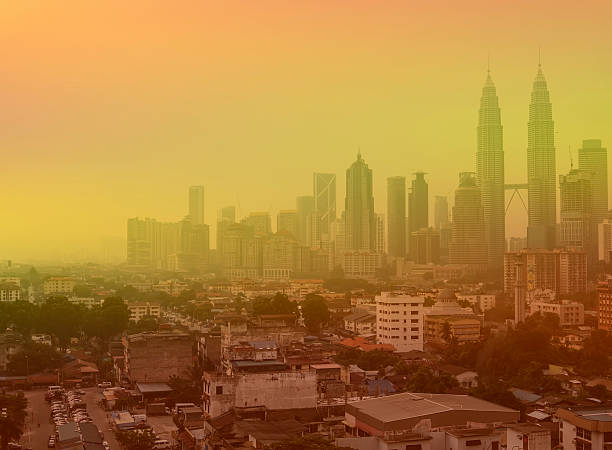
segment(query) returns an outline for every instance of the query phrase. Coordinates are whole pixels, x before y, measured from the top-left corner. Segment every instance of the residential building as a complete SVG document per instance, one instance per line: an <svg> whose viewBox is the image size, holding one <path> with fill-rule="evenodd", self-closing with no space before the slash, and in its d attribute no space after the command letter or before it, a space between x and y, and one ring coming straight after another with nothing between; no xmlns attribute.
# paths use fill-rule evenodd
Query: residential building
<svg viewBox="0 0 612 450"><path fill-rule="evenodd" d="M472 306L476 306L482 312L489 310L494 308L496 304L496 294L457 294L457 300L461 301L465 301L469 302Z"/></svg>
<svg viewBox="0 0 612 450"><path fill-rule="evenodd" d="M133 383L165 383L173 375L181 377L193 367L194 358L192 352L194 342L192 336L186 333L164 332L148 332L128 335L122 338L124 350L124 365L121 376Z"/></svg>
<svg viewBox="0 0 612 450"><path fill-rule="evenodd" d="M66 294L72 293L76 283L74 279L69 277L50 277L43 282L43 292L45 295Z"/></svg>
<svg viewBox="0 0 612 450"><path fill-rule="evenodd" d="M388 230L387 234L388 246L388 255L395 257L402 257L406 256L406 178L401 176L387 178L387 222Z"/></svg>
<svg viewBox="0 0 612 450"><path fill-rule="evenodd" d="M487 264L487 248L483 210L481 202L481 193L473 173L461 173L459 186L455 192L455 203L452 216L452 236L449 245L449 264L465 264L472 267L474 271L485 271Z"/></svg>
<svg viewBox="0 0 612 450"><path fill-rule="evenodd" d="M216 249L217 254L218 258L222 259L223 251L223 242L225 229L230 225L236 223L236 211L234 206L228 206L224 207L218 211L217 224Z"/></svg>
<svg viewBox="0 0 612 450"><path fill-rule="evenodd" d="M0 371L7 371L7 366L12 356L18 353L22 350L24 345L24 341L21 335L17 333L12 332L8 332L0 334Z"/></svg>
<svg viewBox="0 0 612 450"><path fill-rule="evenodd" d="M178 297L183 292L189 289L189 285L184 282L176 280L163 280L165 281L160 281L156 284L152 286L152 290L158 292L164 292L169 295L173 297Z"/></svg>
<svg viewBox="0 0 612 450"><path fill-rule="evenodd" d="M503 129L501 122L501 116L496 89L489 71L481 95L477 133L476 176L477 184L480 190L485 229L485 240L487 247L487 260L488 268L502 274L505 245L505 197L504 174Z"/></svg>
<svg viewBox="0 0 612 450"><path fill-rule="evenodd" d="M455 340L460 343L469 342L476 342L480 340L481 332L481 320L473 311L470 307L461 307L457 302L457 298L454 292L449 289L443 289L438 294L434 306L423 308L424 322L424 337L427 342L448 342Z"/></svg>
<svg viewBox="0 0 612 450"><path fill-rule="evenodd" d="M289 280L297 273L302 271L301 256L299 245L295 238L290 234L286 232L280 232L269 236L263 242L262 246L263 258L263 278L270 281L279 280Z"/></svg>
<svg viewBox="0 0 612 450"><path fill-rule="evenodd" d="M244 224L232 224L227 227L224 233L222 262L224 275L230 280L251 279L257 279L261 277L263 263L262 238L255 236L252 228Z"/></svg>
<svg viewBox="0 0 612 450"><path fill-rule="evenodd" d="M380 296L376 296L376 320L377 344L392 344L397 352L406 352L414 350L423 351L423 312L424 298L399 293L389 292L382 292Z"/></svg>
<svg viewBox="0 0 612 450"><path fill-rule="evenodd" d="M376 326L376 315L366 310L356 310L356 311L348 315L343 318L344 324L344 329L353 333L360 335L365 335L376 334L377 331Z"/></svg>
<svg viewBox="0 0 612 450"><path fill-rule="evenodd" d="M374 203L372 186L372 171L362 158L360 151L356 160L346 172L345 228L346 250L355 251L374 251L376 238L375 233L375 224Z"/></svg>
<svg viewBox="0 0 612 450"><path fill-rule="evenodd" d="M529 304L531 314L540 313L543 315L547 313L553 314L559 317L559 325L563 327L579 326L584 324L584 306L582 303L565 300L558 301L536 301Z"/></svg>
<svg viewBox="0 0 612 450"><path fill-rule="evenodd" d="M525 249L515 253L506 253L504 264L504 292L508 295L514 295L514 290L516 279L516 266L520 264L524 275L527 293L536 290L550 290L561 296L585 292L587 287L587 257L585 252L576 250L556 249L552 250L536 249Z"/></svg>
<svg viewBox="0 0 612 450"><path fill-rule="evenodd" d="M598 299L598 312L597 316L598 320L598 328L609 332L612 331L612 279L608 279L607 282L600 282L597 289Z"/></svg>
<svg viewBox="0 0 612 450"><path fill-rule="evenodd" d="M11 283L0 284L0 302L12 302L21 300L21 290L19 285Z"/></svg>
<svg viewBox="0 0 612 450"><path fill-rule="evenodd" d="M150 316L159 318L161 315L161 305L147 302L130 302L128 303L129 319L131 321L138 322L144 317Z"/></svg>
<svg viewBox="0 0 612 450"><path fill-rule="evenodd" d="M345 250L341 255L341 266L344 272L344 276L347 278L360 279L373 279L376 275L376 270L381 266L381 255L373 251L353 251Z"/></svg>
<svg viewBox="0 0 612 450"><path fill-rule="evenodd" d="M103 304L103 300L101 298L89 297L80 297L72 296L68 298L69 302L73 304L85 306L86 308L90 309L93 307L100 306Z"/></svg>
<svg viewBox="0 0 612 450"><path fill-rule="evenodd" d="M555 247L556 237L556 159L554 141L554 123L552 117L552 107L546 81L539 64L537 75L533 84L529 109L527 158L528 174L528 226L527 235L529 248L551 250Z"/></svg>

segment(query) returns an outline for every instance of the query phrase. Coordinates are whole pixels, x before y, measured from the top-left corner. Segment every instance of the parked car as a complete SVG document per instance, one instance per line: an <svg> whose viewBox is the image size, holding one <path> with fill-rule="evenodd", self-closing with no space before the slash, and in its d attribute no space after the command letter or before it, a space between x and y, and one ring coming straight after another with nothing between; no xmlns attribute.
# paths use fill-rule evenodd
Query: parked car
<svg viewBox="0 0 612 450"><path fill-rule="evenodd" d="M98 387L101 388L108 388L112 387L112 383L108 381L106 381L98 384Z"/></svg>

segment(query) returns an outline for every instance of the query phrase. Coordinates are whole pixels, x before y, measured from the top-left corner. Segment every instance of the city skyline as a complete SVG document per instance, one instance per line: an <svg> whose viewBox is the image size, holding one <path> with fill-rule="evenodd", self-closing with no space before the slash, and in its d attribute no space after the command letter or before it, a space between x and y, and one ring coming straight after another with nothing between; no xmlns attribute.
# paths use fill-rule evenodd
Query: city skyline
<svg viewBox="0 0 612 450"><path fill-rule="evenodd" d="M507 182L526 183L528 96L541 49L542 62L553 98L558 173L569 172L568 146L575 155L584 139L602 139L604 148L612 139L605 114L612 95L608 88L609 63L606 57L608 38L600 36L611 5L595 1L586 8L554 8L544 3L530 6L530 20L525 23L520 5L492 5L474 1L462 4L461 9L436 4L420 7L394 2L384 9L362 1L354 3L350 16L344 6L323 1L292 8L280 5L239 6L230 1L223 6L199 5L144 7L137 1L119 15L117 3L84 6L70 1L62 14L50 5L39 6L35 15L20 5L7 5L2 37L13 44L7 51L0 89L7 106L2 113L2 147L8 150L2 197L8 211L0 236L0 257L14 259L51 258L83 251L98 253L102 237L123 235L126 218L136 216L178 221L185 214L182 190L192 183L206 186L206 216L214 234L216 209L233 203L244 216L251 211L295 209L295 196L312 193L311 180L313 171L340 175L359 147L373 169L376 212L384 212L386 179L420 170L429 172L430 210L433 195L453 196L457 172L473 170L475 117L488 59L503 107ZM510 207L507 236L523 236L527 218L518 202ZM97 19L106 16L117 31L111 37ZM338 177L337 199L344 198L344 185ZM211 48L211 38L226 45ZM438 36L434 30L442 27L449 33Z"/></svg>

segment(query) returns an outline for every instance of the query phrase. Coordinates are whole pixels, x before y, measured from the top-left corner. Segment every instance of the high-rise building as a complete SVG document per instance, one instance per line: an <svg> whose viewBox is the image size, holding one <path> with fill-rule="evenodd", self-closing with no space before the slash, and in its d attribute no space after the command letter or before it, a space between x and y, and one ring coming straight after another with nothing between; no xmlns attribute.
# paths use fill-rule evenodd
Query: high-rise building
<svg viewBox="0 0 612 450"><path fill-rule="evenodd" d="M321 234L329 235L331 229L331 225L336 219L336 175L327 173L313 173L313 185L314 207L319 220L318 229Z"/></svg>
<svg viewBox="0 0 612 450"><path fill-rule="evenodd" d="M362 158L361 153L358 153L357 159L346 172L345 226L346 240L346 250L364 250L375 251L375 221L373 191L372 180L372 171Z"/></svg>
<svg viewBox="0 0 612 450"><path fill-rule="evenodd" d="M277 232L280 233L282 232L287 233L297 240L298 221L297 220L297 210L280 210L277 216Z"/></svg>
<svg viewBox="0 0 612 450"><path fill-rule="evenodd" d="M434 225L435 229L439 230L449 224L449 211L448 198L445 196L436 196L434 206Z"/></svg>
<svg viewBox="0 0 612 450"><path fill-rule="evenodd" d="M410 256L413 261L418 264L438 264L440 261L440 231L430 227L411 232L410 243Z"/></svg>
<svg viewBox="0 0 612 450"><path fill-rule="evenodd" d="M387 234L388 244L388 252L390 256L399 257L404 257L406 253L406 177L398 176L387 178L387 222L388 230Z"/></svg>
<svg viewBox="0 0 612 450"><path fill-rule="evenodd" d="M556 234L556 162L554 140L554 123L552 119L552 107L546 82L539 64L538 72L533 85L529 110L527 159L528 171L528 248L554 249Z"/></svg>
<svg viewBox="0 0 612 450"><path fill-rule="evenodd" d="M501 121L501 116L496 89L489 72L481 95L477 133L477 155L476 180L481 192L481 197L485 226L485 238L487 245L487 261L489 268L501 274L505 247L505 205L504 172L503 131Z"/></svg>
<svg viewBox="0 0 612 450"><path fill-rule="evenodd" d="M592 173L583 170L573 169L566 175L559 175L560 199L560 213L559 238L561 246L586 251L590 262L596 262L596 226L592 220L592 188L591 179Z"/></svg>
<svg viewBox="0 0 612 450"><path fill-rule="evenodd" d="M586 171L591 173L591 183L592 195L591 199L592 211L592 218L595 225L604 221L608 216L608 172L607 149L601 147L601 140L597 139L591 139L589 140L584 140L582 147L578 150L579 164L579 169Z"/></svg>
<svg viewBox="0 0 612 450"><path fill-rule="evenodd" d="M612 280L609 279L605 282L600 282L597 289L598 295L598 329L608 331L608 332L612 331Z"/></svg>
<svg viewBox="0 0 612 450"><path fill-rule="evenodd" d="M598 236L597 235L598 253L598 260L608 263L612 262L612 219L608 218L601 223L597 224Z"/></svg>
<svg viewBox="0 0 612 450"><path fill-rule="evenodd" d="M300 257L299 246L294 236L287 233L280 232L269 236L264 240L262 249L263 255L263 276L264 280L275 281L291 279L299 267Z"/></svg>
<svg viewBox="0 0 612 450"><path fill-rule="evenodd" d="M455 203L453 208L451 240L449 244L449 264L465 264L470 266L472 270L480 271L485 269L487 262L487 247L485 239L485 229L483 211L481 204L481 193L473 173L469 172L460 173L460 182L455 194Z"/></svg>
<svg viewBox="0 0 612 450"><path fill-rule="evenodd" d="M423 314L424 298L388 292L382 292L376 299L377 344L392 344L396 352L406 352L414 350L423 351L424 337Z"/></svg>
<svg viewBox="0 0 612 450"><path fill-rule="evenodd" d="M311 220L311 216L314 211L314 206L315 202L313 196L301 196L296 198L298 241L301 246L308 246L310 241L309 232L310 228L309 221Z"/></svg>
<svg viewBox="0 0 612 450"><path fill-rule="evenodd" d="M191 186L189 189L189 215L194 226L195 225L201 225L205 223L205 212L204 207L205 203L204 198L204 186Z"/></svg>
<svg viewBox="0 0 612 450"><path fill-rule="evenodd" d="M561 249L548 250L542 249L524 249L516 253L506 253L504 260L504 291L506 295L514 295L517 278L517 266L523 273L527 292L538 290L551 290L559 296L569 295L586 292L587 282L587 257L585 251Z"/></svg>
<svg viewBox="0 0 612 450"><path fill-rule="evenodd" d="M385 219L384 214L375 214L376 225L375 248L375 252L380 255L383 255L385 252L386 243L385 242Z"/></svg>
<svg viewBox="0 0 612 450"><path fill-rule="evenodd" d="M224 207L218 211L217 226L216 251L219 259L221 259L223 254L223 234L226 228L230 225L236 222L236 210L234 206L228 206Z"/></svg>
<svg viewBox="0 0 612 450"><path fill-rule="evenodd" d="M254 233L257 235L266 235L272 233L271 226L271 220L270 213L266 212L252 212L245 218L240 222L253 228Z"/></svg>
<svg viewBox="0 0 612 450"><path fill-rule="evenodd" d="M255 235L252 227L244 224L230 224L226 229L223 236L223 247L222 262L224 275L230 280L251 279L257 279L261 277L263 265L262 238Z"/></svg>
<svg viewBox="0 0 612 450"><path fill-rule="evenodd" d="M425 179L425 172L416 172L414 178L411 183L411 190L409 194L408 201L409 214L408 215L410 232L419 230L422 228L427 228L429 223L428 208L428 185Z"/></svg>

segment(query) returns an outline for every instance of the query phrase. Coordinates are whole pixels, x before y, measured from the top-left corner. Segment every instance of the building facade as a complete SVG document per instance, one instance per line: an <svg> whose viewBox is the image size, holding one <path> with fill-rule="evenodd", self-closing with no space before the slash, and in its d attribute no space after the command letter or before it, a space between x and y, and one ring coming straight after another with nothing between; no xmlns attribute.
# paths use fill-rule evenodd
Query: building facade
<svg viewBox="0 0 612 450"><path fill-rule="evenodd" d="M387 178L387 225L388 255L395 257L404 257L406 254L406 181L405 177L399 176Z"/></svg>
<svg viewBox="0 0 612 450"><path fill-rule="evenodd" d="M414 350L423 351L423 312L424 298L391 292L382 292L380 296L376 296L376 303L377 343L382 344L389 344L393 345L397 352L406 352Z"/></svg>

